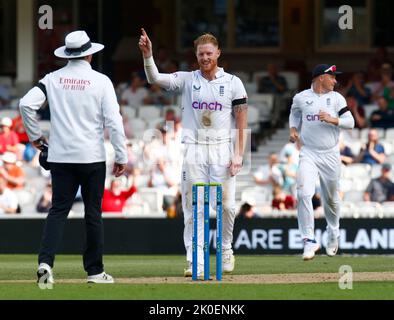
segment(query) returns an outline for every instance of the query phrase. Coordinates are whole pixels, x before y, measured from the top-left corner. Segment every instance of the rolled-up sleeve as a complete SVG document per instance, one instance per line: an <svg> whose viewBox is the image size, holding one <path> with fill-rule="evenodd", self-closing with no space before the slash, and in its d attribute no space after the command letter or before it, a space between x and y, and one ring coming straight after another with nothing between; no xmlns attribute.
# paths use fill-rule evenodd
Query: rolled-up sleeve
<svg viewBox="0 0 394 320"><path fill-rule="evenodd" d="M120 108L117 99L115 91L113 87L112 83L109 78L106 78L106 82L103 90L102 107L105 127L108 129L111 143L115 151L115 162L121 164L126 164L128 160L127 157L126 140L122 118L120 112Z"/></svg>
<svg viewBox="0 0 394 320"><path fill-rule="evenodd" d="M43 90L37 86L35 86L20 100L19 107L20 111L26 131L30 141L34 141L40 138L42 134L37 117L37 112L44 104L46 100L46 96ZM40 82L39 85L44 86L43 82Z"/></svg>

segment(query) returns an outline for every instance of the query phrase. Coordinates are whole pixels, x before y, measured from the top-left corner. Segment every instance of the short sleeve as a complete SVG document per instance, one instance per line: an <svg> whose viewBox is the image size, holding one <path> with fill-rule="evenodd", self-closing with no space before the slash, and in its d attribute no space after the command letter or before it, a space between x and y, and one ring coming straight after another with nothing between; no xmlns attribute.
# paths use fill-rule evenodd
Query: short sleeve
<svg viewBox="0 0 394 320"><path fill-rule="evenodd" d="M242 82L238 77L234 76L233 75L232 84L232 104L233 106L247 103L247 93L244 86Z"/></svg>
<svg viewBox="0 0 394 320"><path fill-rule="evenodd" d="M347 102L345 98L339 93L338 92L336 93L337 97L337 113L340 115L347 111L348 111L347 106Z"/></svg>
<svg viewBox="0 0 394 320"><path fill-rule="evenodd" d="M376 152L381 154L385 153L385 150L383 145L379 144L377 144L376 147Z"/></svg>

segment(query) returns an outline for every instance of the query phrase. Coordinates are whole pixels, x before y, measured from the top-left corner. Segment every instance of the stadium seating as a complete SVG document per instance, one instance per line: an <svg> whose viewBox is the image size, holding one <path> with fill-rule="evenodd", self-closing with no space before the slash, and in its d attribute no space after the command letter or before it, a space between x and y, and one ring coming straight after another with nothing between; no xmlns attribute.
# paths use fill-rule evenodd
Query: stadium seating
<svg viewBox="0 0 394 320"><path fill-rule="evenodd" d="M257 108L258 112L257 117L258 121L263 122L270 122L272 118L272 112L274 105L274 95L270 94L251 94L248 98L248 102L249 106L253 106ZM250 111L250 107L248 111L248 117L249 115ZM255 115L257 114L253 113L253 117L257 116Z"/></svg>
<svg viewBox="0 0 394 320"><path fill-rule="evenodd" d="M129 119L129 123L132 129L132 134L134 138L141 139L143 138L144 132L147 128L147 125L145 121L139 118L131 118L133 119Z"/></svg>
<svg viewBox="0 0 394 320"><path fill-rule="evenodd" d="M160 108L154 105L143 105L139 107L138 108L138 118L145 120L145 121L150 119L159 118L161 117L161 112Z"/></svg>
<svg viewBox="0 0 394 320"><path fill-rule="evenodd" d="M285 78L288 86L288 89L292 91L297 90L298 90L299 84L299 74L295 72L289 71L282 71L278 73ZM254 72L252 78L254 82L258 83L258 79L260 78L268 75L268 71L257 71L259 72Z"/></svg>

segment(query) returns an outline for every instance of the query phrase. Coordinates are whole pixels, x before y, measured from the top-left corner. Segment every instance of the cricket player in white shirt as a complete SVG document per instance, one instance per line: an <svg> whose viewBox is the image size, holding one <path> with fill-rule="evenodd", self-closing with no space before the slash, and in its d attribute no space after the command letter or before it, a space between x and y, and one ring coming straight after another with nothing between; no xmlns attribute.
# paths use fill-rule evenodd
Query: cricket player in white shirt
<svg viewBox="0 0 394 320"><path fill-rule="evenodd" d="M84 268L88 275L87 282L100 283L114 283L113 278L104 272L103 259L103 230L101 206L106 174L106 156L104 144L104 129L108 127L111 142L115 150L115 162L112 174L119 176L124 173L127 161L126 140L121 116L113 84L107 76L93 70L91 66L92 55L102 50L104 46L97 43L92 43L85 31L76 31L66 35L65 44L54 52L57 57L69 60L65 67L47 75L20 100L20 109L24 124L29 138L37 148L42 149L46 142L36 118L36 112L47 100L51 111L51 128L49 140L48 161L51 171L53 192L52 205L46 220L38 261L39 265L37 273L39 283L53 283L53 267L56 253L62 238L63 228L80 186L85 207L86 233L86 249L83 255Z"/></svg>
<svg viewBox="0 0 394 320"><path fill-rule="evenodd" d="M314 214L312 204L312 198L315 192L316 181L319 177L321 187L324 212L327 223L327 236L326 255L333 256L338 252L340 209L338 189L339 184L341 163L339 148L339 137L340 129L352 129L354 125L354 120L343 96L337 92L333 91L336 84L337 69L335 65L331 66L322 63L314 68L312 76L312 88L304 91L294 96L289 121L291 142L296 142L300 139L301 146L297 179L298 215L298 224L304 243L303 260L310 260L314 258L315 252L320 249L320 245L316 242L314 234Z"/></svg>
<svg viewBox="0 0 394 320"><path fill-rule="evenodd" d="M218 67L218 60L221 53L217 39L212 34L205 34L197 38L194 43L196 56L200 69L195 71L166 74L159 73L154 61L152 51L152 43L143 28L139 43L139 47L143 54L145 71L149 83L155 83L168 90L177 90L181 92L182 120L183 127L182 138L185 148L182 172L182 203L184 215L184 243L186 250L187 267L184 272L185 277L190 277L192 273L192 184L197 183L223 183L223 272L228 273L233 271L235 262L232 247L234 222L236 214L235 199L235 177L240 171L242 167L245 148L247 121L247 95L241 80L236 76L226 73L223 69ZM198 247L198 273L200 277L203 272L203 207L200 196L199 206Z"/></svg>

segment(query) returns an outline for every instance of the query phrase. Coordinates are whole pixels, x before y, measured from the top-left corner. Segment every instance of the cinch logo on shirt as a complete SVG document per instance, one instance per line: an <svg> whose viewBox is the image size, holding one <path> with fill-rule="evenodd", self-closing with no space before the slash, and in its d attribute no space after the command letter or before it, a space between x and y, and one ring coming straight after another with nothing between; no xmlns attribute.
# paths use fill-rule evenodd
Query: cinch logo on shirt
<svg viewBox="0 0 394 320"><path fill-rule="evenodd" d="M320 121L320 118L318 114L309 114L307 115L306 116L306 120L309 121Z"/></svg>
<svg viewBox="0 0 394 320"><path fill-rule="evenodd" d="M211 103L203 102L198 102L196 101L192 103L192 107L195 109L199 109L200 110L204 109L214 111L218 111L216 110L222 111L222 107L223 107L220 103L216 102Z"/></svg>

